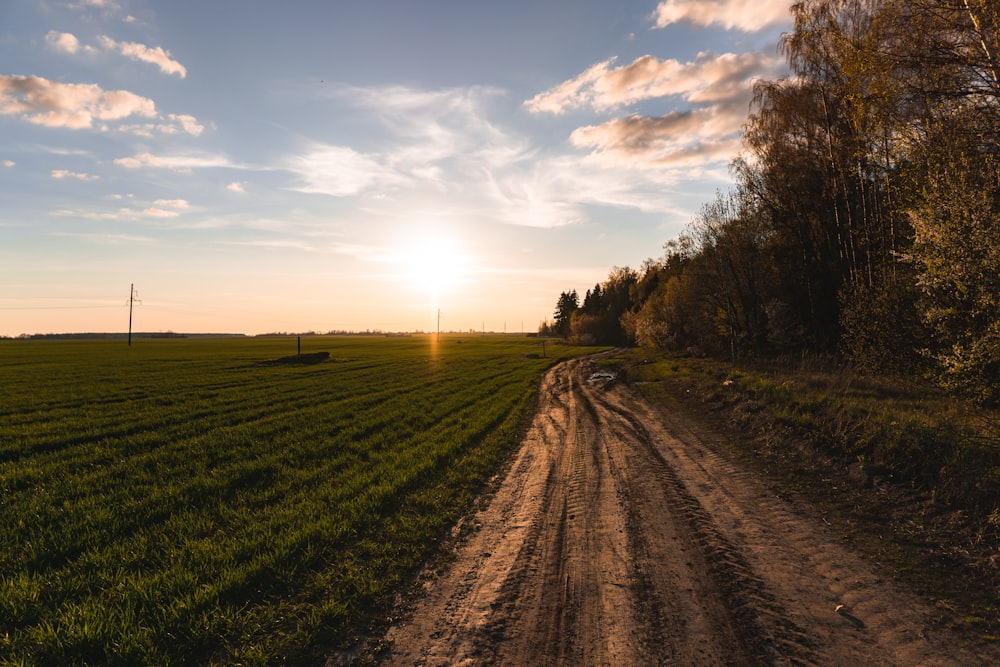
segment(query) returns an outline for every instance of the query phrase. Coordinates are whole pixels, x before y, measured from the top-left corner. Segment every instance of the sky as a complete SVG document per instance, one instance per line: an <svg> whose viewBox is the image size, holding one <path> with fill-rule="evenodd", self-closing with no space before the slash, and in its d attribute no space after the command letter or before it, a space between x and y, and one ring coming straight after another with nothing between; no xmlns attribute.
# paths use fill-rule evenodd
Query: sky
<svg viewBox="0 0 1000 667"><path fill-rule="evenodd" d="M561 291L590 289L617 266L639 267L678 235L707 201L731 186L729 163L738 154L753 81L786 73L777 39L792 28L787 0L508 0L497 2L426 0L0 0L0 334L126 331L131 284L135 287L134 330L187 332L426 331L442 330L533 331L552 314Z"/></svg>

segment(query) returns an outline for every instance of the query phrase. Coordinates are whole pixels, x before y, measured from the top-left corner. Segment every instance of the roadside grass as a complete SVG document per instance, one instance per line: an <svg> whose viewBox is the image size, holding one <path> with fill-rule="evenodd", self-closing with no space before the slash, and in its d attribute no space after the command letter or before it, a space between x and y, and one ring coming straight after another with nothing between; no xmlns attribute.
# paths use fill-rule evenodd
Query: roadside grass
<svg viewBox="0 0 1000 667"><path fill-rule="evenodd" d="M981 409L929 387L895 380L861 376L823 359L741 366L684 356L661 356L642 350L630 350L619 359L624 371L645 395L669 409L688 409L724 435L735 452L815 506L842 534L937 602L943 622L958 625L986 641L995 641L1000 630L1000 413Z"/></svg>
<svg viewBox="0 0 1000 667"><path fill-rule="evenodd" d="M541 359L538 339L515 337L304 337L303 353L330 352L302 364L272 363L295 352L295 341L281 338L143 340L129 348L120 341L0 341L0 665L90 665L321 664L332 654L352 648L383 624L394 595L434 549L443 533L462 515L521 435L534 406L540 373L560 359L593 351L551 343Z"/></svg>

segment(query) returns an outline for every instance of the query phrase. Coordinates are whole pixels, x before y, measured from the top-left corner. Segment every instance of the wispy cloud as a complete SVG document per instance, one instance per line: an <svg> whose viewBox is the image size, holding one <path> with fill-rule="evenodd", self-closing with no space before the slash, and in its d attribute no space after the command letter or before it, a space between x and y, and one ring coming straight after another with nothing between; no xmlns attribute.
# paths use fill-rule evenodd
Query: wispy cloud
<svg viewBox="0 0 1000 667"><path fill-rule="evenodd" d="M178 218L182 212L190 208L189 203L185 200L177 199L173 200L159 199L146 206L128 207L121 207L114 210L74 209L60 209L50 212L53 216L108 221L136 221L144 219L167 219Z"/></svg>
<svg viewBox="0 0 1000 667"><path fill-rule="evenodd" d="M52 169L49 175L54 179L60 180L69 178L84 181L92 181L99 180L100 176L81 172L76 172L63 169Z"/></svg>
<svg viewBox="0 0 1000 667"><path fill-rule="evenodd" d="M113 0L78 0L77 2L67 5L70 9L81 10L92 8L111 10L115 10L119 8L119 4Z"/></svg>
<svg viewBox="0 0 1000 667"><path fill-rule="evenodd" d="M125 90L105 91L96 84L72 84L62 83L35 76L0 75L0 114L20 116L32 123L53 127L74 129L93 128L95 121L109 121L118 120L132 116L153 117L157 116L154 101Z"/></svg>
<svg viewBox="0 0 1000 667"><path fill-rule="evenodd" d="M476 169L472 163L464 165L465 170L454 178L462 184L449 194L448 200L454 207L453 215L458 219L465 218L491 220L509 225L548 228L577 224L591 219L593 206L631 209L646 212L662 212L670 208L669 195L663 185L671 180L659 174L648 173L638 178L634 172L596 160L583 159L575 152L567 153L560 149L550 151L536 151L518 154L507 161L496 161L488 168Z"/></svg>
<svg viewBox="0 0 1000 667"><path fill-rule="evenodd" d="M241 168L223 155L207 154L158 156L148 152L142 152L133 156L114 159L114 164L130 169L137 169L146 167L167 169L176 171L189 172L195 169L208 168Z"/></svg>
<svg viewBox="0 0 1000 667"><path fill-rule="evenodd" d="M194 116L181 114L168 114L164 117L160 117L157 122L121 125L117 126L118 131L144 137L151 137L155 134L174 135L185 133L195 136L200 136L205 128ZM106 130L111 128L101 128Z"/></svg>
<svg viewBox="0 0 1000 667"><path fill-rule="evenodd" d="M729 53L720 55L702 52L695 61L684 63L672 59L660 60L650 55L641 56L626 66L614 67L614 58L595 64L579 75L525 102L525 106L532 112L560 114L573 109L590 106L599 112L645 100L674 95L680 96L692 102L715 102L749 98L752 79L773 74L782 66L783 60L755 52L740 54Z"/></svg>
<svg viewBox="0 0 1000 667"><path fill-rule="evenodd" d="M157 239L150 237L131 234L110 234L79 232L56 231L49 233L49 236L58 237L73 238L95 243L113 245L142 243L140 244L149 244L156 243Z"/></svg>
<svg viewBox="0 0 1000 667"><path fill-rule="evenodd" d="M137 61L155 65L165 74L186 78L187 70L181 63L171 57L170 52L159 46L153 47L141 43L117 41L105 34L97 38L100 45L106 51L115 52L127 58ZM99 52L96 47L82 44L76 36L72 33L51 30L46 35L45 39L51 48L57 51L69 54L85 53L91 55Z"/></svg>
<svg viewBox="0 0 1000 667"><path fill-rule="evenodd" d="M4 167L8 168L12 168L16 166L16 162L12 160L8 159L6 159L2 163Z"/></svg>
<svg viewBox="0 0 1000 667"><path fill-rule="evenodd" d="M489 113L492 102L504 94L498 89L477 86L436 90L424 90L400 86L362 88L342 86L333 94L337 103L363 109L366 114L381 125L388 139L378 151L360 151L352 147L315 143L289 162L289 169L299 175L303 183L299 190L346 196L375 191L385 192L409 188L432 189L441 195L459 182L470 178L474 180L490 171L524 159L530 151L528 143L490 122Z"/></svg>
<svg viewBox="0 0 1000 667"><path fill-rule="evenodd" d="M661 28L684 21L703 26L720 26L728 30L739 30L745 32L755 32L791 23L790 8L791 0L665 0L659 3L652 16L656 27Z"/></svg>
<svg viewBox="0 0 1000 667"><path fill-rule="evenodd" d="M244 193L246 192L244 184L240 182L230 182L226 187L226 189L232 192L240 193Z"/></svg>
<svg viewBox="0 0 1000 667"><path fill-rule="evenodd" d="M89 209L64 209L53 210L50 214L54 216L85 219L92 220L117 221L122 220L133 220L140 216L138 210L127 208L123 208L113 211L100 211Z"/></svg>
<svg viewBox="0 0 1000 667"><path fill-rule="evenodd" d="M185 79L187 71L185 67L177 61L171 58L170 53L161 47L150 47L141 43L129 42L118 42L107 36L100 36L99 41L105 49L118 52L131 59L156 65L165 74L175 75Z"/></svg>
<svg viewBox="0 0 1000 667"><path fill-rule="evenodd" d="M632 115L578 128L571 133L570 140L575 147L592 149L590 159L621 167L663 169L729 160L738 152L740 131L747 115L754 79L779 75L785 66L778 57L752 52L740 54L700 53L694 61L661 60L649 55L643 56L624 66L614 67L614 58L595 64L579 75L524 102L532 112L560 114L572 109L589 108L601 112L657 98L675 97L685 106L659 117Z"/></svg>
<svg viewBox="0 0 1000 667"><path fill-rule="evenodd" d="M305 150L302 154L291 159L288 165L289 170L298 174L303 182L296 189L302 192L344 197L356 195L371 189L383 189L405 183L405 177L388 165L385 156L363 154L349 147L315 143Z"/></svg>
<svg viewBox="0 0 1000 667"><path fill-rule="evenodd" d="M544 113L561 114L571 109L581 107L595 97L591 92L607 74L611 66L617 58L611 58L593 65L579 75L537 95L524 103L529 110L536 113Z"/></svg>
<svg viewBox="0 0 1000 667"><path fill-rule="evenodd" d="M623 167L638 167L651 168L670 167L675 168L729 160L738 153L740 146L739 124L745 119L745 114L735 114L714 108L674 112L658 117L633 116L612 120L599 125L579 127L571 134L571 142L578 147L594 149L591 158Z"/></svg>
<svg viewBox="0 0 1000 667"><path fill-rule="evenodd" d="M435 209L430 217L489 220L519 226L552 227L576 223L587 218L586 205L631 207L645 211L661 211L670 205L663 194L644 189L648 179L638 184L633 174L610 168L596 160L582 162L578 155L548 155L526 139L490 121L490 111L503 91L476 87L430 91L402 87L344 88L336 96L337 101L359 107L383 125L387 139L377 152L364 152L351 147L314 143L288 161L287 169L298 176L297 190L340 197L369 196L369 211L392 215L391 211Z"/></svg>

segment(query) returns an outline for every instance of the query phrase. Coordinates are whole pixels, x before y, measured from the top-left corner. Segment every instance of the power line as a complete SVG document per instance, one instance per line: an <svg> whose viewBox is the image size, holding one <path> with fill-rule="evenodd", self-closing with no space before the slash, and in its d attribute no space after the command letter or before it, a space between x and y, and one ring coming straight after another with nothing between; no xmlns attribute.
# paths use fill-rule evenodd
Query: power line
<svg viewBox="0 0 1000 667"><path fill-rule="evenodd" d="M93 306L9 306L0 307L0 310L8 311L31 310L65 310L88 309L103 309L118 308L121 306L112 306L108 305L100 306L95 305Z"/></svg>
<svg viewBox="0 0 1000 667"><path fill-rule="evenodd" d="M128 341L128 346L131 347L132 329L132 322L133 304L136 300L141 304L141 300L138 300L138 296L133 283L131 283L130 286L129 309L129 318Z"/></svg>

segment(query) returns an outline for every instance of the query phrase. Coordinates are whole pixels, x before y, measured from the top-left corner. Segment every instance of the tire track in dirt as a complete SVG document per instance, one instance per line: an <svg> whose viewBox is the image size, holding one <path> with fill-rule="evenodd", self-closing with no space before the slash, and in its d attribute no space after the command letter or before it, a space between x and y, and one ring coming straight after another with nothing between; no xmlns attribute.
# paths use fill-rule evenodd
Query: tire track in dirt
<svg viewBox="0 0 1000 667"><path fill-rule="evenodd" d="M459 544L453 564L438 576L426 578L425 594L405 620L389 630L386 665L849 665L955 665L1000 664L995 651L982 646L963 646L941 632L927 630L931 610L918 598L883 579L872 565L850 552L840 540L719 453L725 450L715 436L675 411L656 410L623 383L591 383L592 360L574 360L553 368L543 380L539 413L493 499L472 521L476 528Z"/></svg>
<svg viewBox="0 0 1000 667"><path fill-rule="evenodd" d="M620 509L619 491L610 472L609 463L589 405L575 386L579 378L573 374L559 375L563 391L570 397L566 405L568 424L563 440L564 446L555 448L554 470L566 472L553 477L534 539L525 543L512 576L501 591L501 612L491 625L493 646L482 646L482 656L491 648L500 664L634 664L636 640L631 633L635 611L629 592L630 578L625 516ZM511 626L510 618L524 620Z"/></svg>

